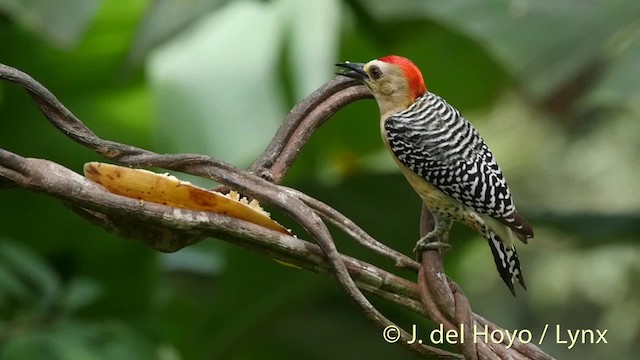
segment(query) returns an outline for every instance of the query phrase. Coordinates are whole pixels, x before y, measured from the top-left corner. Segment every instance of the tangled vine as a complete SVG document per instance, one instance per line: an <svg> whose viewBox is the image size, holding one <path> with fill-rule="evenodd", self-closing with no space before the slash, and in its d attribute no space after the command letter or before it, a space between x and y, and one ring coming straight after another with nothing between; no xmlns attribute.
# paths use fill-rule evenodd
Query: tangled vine
<svg viewBox="0 0 640 360"><path fill-rule="evenodd" d="M465 341L458 344L459 353L453 353L433 346L412 341L412 335L385 317L365 296L362 290L426 317L447 330L482 326L491 331L502 329L472 311L469 303L459 286L445 276L441 252L431 249L420 254L420 263L377 241L352 221L328 205L297 190L279 185L303 147L315 131L338 110L355 101L372 97L365 87L346 77L336 77L297 104L290 112L268 146L247 171L243 170L214 157L190 154L159 154L133 146L102 139L95 134L76 117L46 88L28 75L14 68L0 64L0 79L24 87L50 123L70 139L115 163L133 167L157 167L211 179L220 183L218 191L233 189L245 195L276 207L303 227L312 242L278 232L238 219L215 213L175 208L116 195L62 165L43 159L26 158L0 147L0 190L17 187L58 198L85 219L121 236L138 239L154 250L171 252L196 243L207 237L217 238L307 270L332 274L345 293L373 323L381 329L392 327L400 333L399 342L422 358L457 359L554 359L532 344L516 341L509 347L507 343L485 342L470 338L471 332L466 332ZM334 225L357 242L390 260L398 267L419 275L416 283L383 270L371 264L339 253L326 223ZM433 218L424 206L421 215L421 233L426 234L433 226Z"/></svg>

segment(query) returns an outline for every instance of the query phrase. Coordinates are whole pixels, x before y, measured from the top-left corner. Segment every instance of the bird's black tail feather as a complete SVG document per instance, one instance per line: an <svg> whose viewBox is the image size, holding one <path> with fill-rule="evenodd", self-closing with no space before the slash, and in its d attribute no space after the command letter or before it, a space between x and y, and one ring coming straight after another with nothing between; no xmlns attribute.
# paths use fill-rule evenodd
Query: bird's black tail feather
<svg viewBox="0 0 640 360"><path fill-rule="evenodd" d="M522 273L518 256L514 245L507 246L494 231L488 229L485 233L485 237L491 249L497 269L502 279L509 288L512 294L515 296L515 292L514 285L516 281L526 290L525 282Z"/></svg>

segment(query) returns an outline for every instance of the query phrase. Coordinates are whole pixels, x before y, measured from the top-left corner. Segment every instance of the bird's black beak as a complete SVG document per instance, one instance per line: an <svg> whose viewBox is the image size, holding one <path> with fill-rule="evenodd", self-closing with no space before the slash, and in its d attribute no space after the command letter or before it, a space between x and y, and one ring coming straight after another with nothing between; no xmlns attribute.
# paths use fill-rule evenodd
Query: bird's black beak
<svg viewBox="0 0 640 360"><path fill-rule="evenodd" d="M344 68L350 71L339 72L335 74L346 76L358 80L363 81L368 78L368 74L364 70L364 65L366 64L360 63L353 63L348 61L343 63L337 63L336 66Z"/></svg>

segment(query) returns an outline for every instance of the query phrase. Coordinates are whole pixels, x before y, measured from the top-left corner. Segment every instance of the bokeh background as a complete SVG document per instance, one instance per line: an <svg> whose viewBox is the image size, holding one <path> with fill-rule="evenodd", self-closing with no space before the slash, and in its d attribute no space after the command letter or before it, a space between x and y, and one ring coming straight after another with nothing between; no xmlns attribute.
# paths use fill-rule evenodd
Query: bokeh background
<svg viewBox="0 0 640 360"><path fill-rule="evenodd" d="M333 76L335 61L365 61L392 53L409 57L422 69L429 89L444 97L472 121L493 150L507 178L519 208L536 228L536 240L519 250L530 291L512 297L497 275L488 248L478 235L458 224L450 236L454 249L446 254L446 270L463 288L475 311L510 330L530 330L536 342L546 324L561 327L560 341L569 339L564 330L607 330L607 344L560 344L551 331L540 347L559 359L638 359L640 337L640 2L633 0L462 0L436 1L414 0L179 0L0 0L0 61L29 73L56 94L60 100L101 137L162 152L192 152L212 155L246 168L266 145L291 106ZM121 239L85 222L54 199L17 189L0 191L0 358L5 359L350 359L395 359L412 357L403 347L383 343L380 334L346 298L329 277L284 267L269 259L213 239L169 255L156 253L137 242ZM284 182L334 206L380 240L409 255L418 234L419 201L393 164L380 141L377 106L370 100L350 105L317 132ZM24 156L48 158L80 172L83 163L101 158L69 140L49 125L23 90L0 82L0 146ZM377 299L371 300L398 323L429 331L434 325ZM337 235L338 249L393 271L390 264ZM291 221L275 212L274 217L291 227ZM187 178L207 187L212 183Z"/></svg>

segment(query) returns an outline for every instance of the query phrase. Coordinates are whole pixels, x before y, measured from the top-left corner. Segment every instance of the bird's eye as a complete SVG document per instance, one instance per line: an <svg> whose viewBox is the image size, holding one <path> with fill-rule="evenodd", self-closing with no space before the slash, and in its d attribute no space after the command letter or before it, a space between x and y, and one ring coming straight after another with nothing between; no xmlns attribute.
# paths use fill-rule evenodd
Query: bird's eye
<svg viewBox="0 0 640 360"><path fill-rule="evenodd" d="M382 75L382 72L379 67L378 67L374 65L370 67L369 72L372 79L375 80L379 79Z"/></svg>

